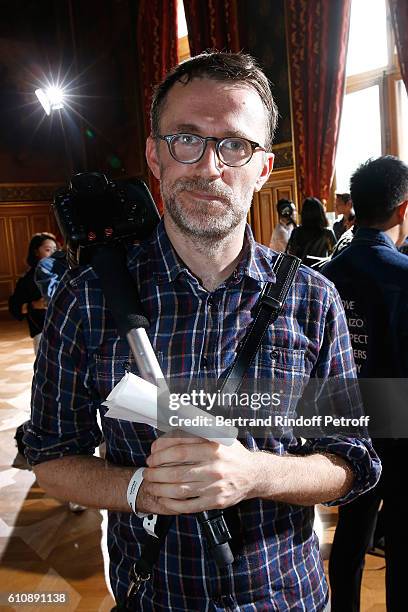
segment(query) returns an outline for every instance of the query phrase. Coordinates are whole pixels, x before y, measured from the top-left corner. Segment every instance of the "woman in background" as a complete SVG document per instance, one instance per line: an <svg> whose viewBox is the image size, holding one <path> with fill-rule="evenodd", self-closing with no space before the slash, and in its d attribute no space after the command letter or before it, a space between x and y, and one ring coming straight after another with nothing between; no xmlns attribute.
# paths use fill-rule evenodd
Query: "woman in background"
<svg viewBox="0 0 408 612"><path fill-rule="evenodd" d="M9 311L12 316L18 320L26 319L28 324L30 336L33 338L34 352L37 353L45 318L45 313L47 305L38 288L34 280L35 269L38 261L44 257L48 257L54 253L57 248L57 244L55 236L49 233L44 232L33 235L30 242L26 259L29 269L17 282L14 293L9 297Z"/></svg>
<svg viewBox="0 0 408 612"><path fill-rule="evenodd" d="M297 213L295 204L291 200L285 199L279 199L276 206L279 220L273 231L270 242L269 247L276 251L286 252L285 251L292 232L296 225L296 215Z"/></svg>
<svg viewBox="0 0 408 612"><path fill-rule="evenodd" d="M317 262L320 258L324 258L329 256L333 250L336 243L336 239L332 230L328 228L328 222L322 202L318 198L312 197L307 197L303 203L301 213L301 225L296 228L294 228L288 243L287 252L300 258L307 266Z"/></svg>

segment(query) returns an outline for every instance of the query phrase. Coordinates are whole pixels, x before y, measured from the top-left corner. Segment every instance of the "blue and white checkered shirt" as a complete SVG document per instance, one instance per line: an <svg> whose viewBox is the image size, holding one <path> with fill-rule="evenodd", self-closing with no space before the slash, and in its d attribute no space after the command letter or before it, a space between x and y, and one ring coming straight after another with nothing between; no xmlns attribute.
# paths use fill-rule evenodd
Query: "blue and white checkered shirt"
<svg viewBox="0 0 408 612"><path fill-rule="evenodd" d="M260 499L249 499L237 505L239 536L235 542L235 562L229 569L218 571L193 515L176 516L164 544L152 578L142 586L135 600L134 609L146 612L231 610L245 612L258 610L301 611L322 611L329 598L316 536L312 528L315 509ZM95 415L100 408L108 462L126 466L143 466L157 433L149 426L104 417L100 405L127 369L138 372L126 341L119 338L110 312L106 309L98 278L90 266L67 272L49 307L33 384L32 419L25 437L29 461L34 464L68 455L91 454L102 439ZM167 377L197 378L203 372L218 377L232 364L239 343L243 338L252 319L253 308L265 283L276 279L272 269L276 253L254 242L250 228L246 229L245 246L241 260L231 277L210 294L176 256L161 221L151 239L129 250L128 266L137 284L144 309L151 323L148 333ZM279 376L294 391L310 377L355 377L353 357L341 302L332 284L314 271L301 266L280 317L267 331L250 372L253 378L272 379ZM111 581L117 600L123 600L128 586L130 567L139 556L144 534L141 520L131 513L110 512L108 542L111 560ZM301 447L301 453L323 452L336 454L349 460L356 474L353 488L345 498L331 503L347 501L374 485L380 473L380 463L367 440L339 436L307 440ZM251 450L265 450L280 454L299 451L300 444L293 435L278 439L269 435L260 440L247 435L245 443Z"/></svg>

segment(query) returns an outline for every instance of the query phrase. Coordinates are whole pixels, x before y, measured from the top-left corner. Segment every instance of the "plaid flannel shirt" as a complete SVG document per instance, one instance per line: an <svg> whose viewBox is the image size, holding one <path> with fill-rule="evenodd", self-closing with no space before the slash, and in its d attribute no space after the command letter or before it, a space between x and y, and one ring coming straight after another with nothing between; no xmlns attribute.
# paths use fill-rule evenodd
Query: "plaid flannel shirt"
<svg viewBox="0 0 408 612"><path fill-rule="evenodd" d="M134 609L146 612L232 610L321 611L327 603L328 593L317 538L313 530L314 508L250 498L236 506L239 531L235 546L235 562L229 569L218 571L194 516L182 515L175 517L160 554L152 579L143 584L136 598ZM138 372L126 341L119 338L110 313L106 307L97 276L90 266L69 272L59 287L49 307L33 381L32 418L25 437L29 461L34 464L68 455L91 455L101 440L96 414L100 410L108 460L114 464L143 466L157 432L148 426L104 417L105 408L99 406L127 370ZM129 249L128 266L137 284L142 303L151 324L148 332L166 377L196 378L202 372L219 377L231 364L252 317L251 312L265 283L275 279L272 267L277 254L254 242L250 228L246 228L245 245L241 260L231 277L212 292L208 292L177 257L161 222L151 239ZM317 273L302 266L290 291L282 313L265 335L250 372L251 377L282 378L293 391L309 377L355 376L354 363L343 309L334 285ZM379 476L380 464L368 440L340 436L306 440L301 446L293 435L277 439L270 435L261 440L248 436L244 443L252 450L266 450L277 454L325 452L347 458L355 473L354 487L344 499L330 502L334 504L348 501L375 484ZM130 513L110 512L108 532L111 584L118 600L123 600L128 586L130 566L139 555L144 533L141 519Z"/></svg>

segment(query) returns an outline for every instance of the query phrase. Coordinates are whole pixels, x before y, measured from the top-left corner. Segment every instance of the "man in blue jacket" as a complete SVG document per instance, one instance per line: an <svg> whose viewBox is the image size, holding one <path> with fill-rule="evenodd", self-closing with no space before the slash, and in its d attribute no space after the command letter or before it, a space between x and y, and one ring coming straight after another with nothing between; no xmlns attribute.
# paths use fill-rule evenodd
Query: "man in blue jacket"
<svg viewBox="0 0 408 612"><path fill-rule="evenodd" d="M382 460L383 472L378 485L358 499L341 507L330 560L330 576L333 612L359 610L360 590L365 553L374 527L378 508L382 500L385 520L385 538L387 610L395 611L406 609L404 557L408 546L407 532L402 522L401 475L407 462L407 446L406 432L396 425L396 401L402 406L401 379L408 379L408 257L397 250L408 234L408 166L394 156L384 156L361 165L351 178L351 194L359 227L349 247L326 265L323 272L336 285L345 307L356 363L368 414L375 418L378 426L372 434L374 445ZM395 399L391 403L389 392L384 389L393 389Z"/></svg>

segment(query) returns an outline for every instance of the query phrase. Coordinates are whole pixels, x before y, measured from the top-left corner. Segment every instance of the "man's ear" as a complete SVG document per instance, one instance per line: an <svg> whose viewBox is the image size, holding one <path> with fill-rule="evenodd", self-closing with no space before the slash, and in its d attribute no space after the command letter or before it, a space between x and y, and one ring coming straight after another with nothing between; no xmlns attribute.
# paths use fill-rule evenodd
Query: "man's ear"
<svg viewBox="0 0 408 612"><path fill-rule="evenodd" d="M160 180L160 166L158 156L157 143L155 139L150 135L147 139L145 152L147 163L150 169L155 177Z"/></svg>
<svg viewBox="0 0 408 612"><path fill-rule="evenodd" d="M254 191L258 192L263 186L268 179L272 171L274 162L274 154L270 152L266 152L264 155L264 162L262 170L255 184Z"/></svg>
<svg viewBox="0 0 408 612"><path fill-rule="evenodd" d="M404 200L397 208L398 222L401 223L403 222L408 214L408 200Z"/></svg>

